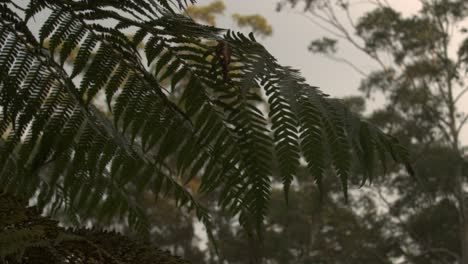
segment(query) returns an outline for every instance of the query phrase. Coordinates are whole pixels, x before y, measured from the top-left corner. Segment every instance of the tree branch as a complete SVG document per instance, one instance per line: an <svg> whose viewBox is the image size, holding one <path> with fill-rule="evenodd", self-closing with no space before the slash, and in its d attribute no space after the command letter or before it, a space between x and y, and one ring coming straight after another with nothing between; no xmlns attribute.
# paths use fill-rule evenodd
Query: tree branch
<svg viewBox="0 0 468 264"><path fill-rule="evenodd" d="M330 54L325 54L323 55L330 59L339 62L344 63L351 67L360 74L364 77L367 78L368 76L368 74L363 71L357 66L350 61L346 59L339 57L334 56Z"/></svg>
<svg viewBox="0 0 468 264"><path fill-rule="evenodd" d="M463 96L467 91L468 93L468 87L464 88L456 97L455 96L454 103L457 103Z"/></svg>
<svg viewBox="0 0 468 264"><path fill-rule="evenodd" d="M429 248L421 254L421 256L429 254L432 252L433 253L443 253L452 257L459 262L460 262L460 256L457 254L445 248Z"/></svg>
<svg viewBox="0 0 468 264"><path fill-rule="evenodd" d="M295 12L289 11L291 13L295 14L300 15L307 19L315 25L329 33L338 38L346 39L346 37L337 33L332 30L328 28L322 24L314 20L312 17L308 16L303 12L293 11Z"/></svg>
<svg viewBox="0 0 468 264"><path fill-rule="evenodd" d="M457 134L461 133L460 132L463 128L463 127L468 120L468 114L467 114L460 123L456 131L457 131Z"/></svg>

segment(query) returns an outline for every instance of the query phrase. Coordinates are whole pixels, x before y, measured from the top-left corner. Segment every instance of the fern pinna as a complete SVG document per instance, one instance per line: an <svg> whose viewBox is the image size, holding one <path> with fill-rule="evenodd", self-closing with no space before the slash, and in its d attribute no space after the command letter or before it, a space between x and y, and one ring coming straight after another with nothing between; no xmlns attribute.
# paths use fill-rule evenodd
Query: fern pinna
<svg viewBox="0 0 468 264"><path fill-rule="evenodd" d="M147 227L145 211L137 202L140 194L151 192L155 197L170 196L182 207L195 211L200 220L209 227L209 212L197 201L195 193L218 192L220 206L239 218L244 226L252 225L259 231L267 210L273 176L278 170L286 195L300 165L300 159L304 158L311 175L320 187L327 168L334 168L341 181L346 196L352 151L358 157L366 171L370 173L379 160L384 163L387 155L408 166L407 153L389 136L349 112L339 101L330 99L317 88L308 86L296 70L280 65L254 37L197 24L189 18L176 12L187 3L167 0L108 0L104 1L68 0L31 0L24 8L21 1L1 0L0 5L0 130L2 135L0 154L0 185L2 190L35 199L40 208L48 208L50 213L63 212L77 224L89 219L96 219L100 223L108 223L117 217L126 219L131 226L143 230ZM36 32L29 26L38 14L47 14L47 19ZM184 184L196 179L201 183L198 190L187 189ZM372 175L366 172L363 182Z"/></svg>

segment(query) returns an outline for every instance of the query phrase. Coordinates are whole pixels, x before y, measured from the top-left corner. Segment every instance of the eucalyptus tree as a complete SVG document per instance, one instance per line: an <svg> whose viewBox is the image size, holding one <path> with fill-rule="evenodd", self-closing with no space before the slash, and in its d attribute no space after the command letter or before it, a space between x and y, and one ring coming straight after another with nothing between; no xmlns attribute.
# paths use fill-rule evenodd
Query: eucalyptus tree
<svg viewBox="0 0 468 264"><path fill-rule="evenodd" d="M2 135L0 154L0 184L2 191L15 194L33 201L53 216L63 212L72 225L92 224L102 226L118 223L127 225L143 233L148 230L147 211L139 202L145 194L153 199L172 198L181 209L193 212L211 233L210 213L197 197L203 194L217 194L219 207L232 216L236 216L250 237L261 237L270 199L271 179L274 166L278 165L286 199L302 158L307 164L308 174L321 189L326 168L334 168L346 198L352 155L359 157L363 168L370 173L380 160L386 165L388 156L410 169L407 152L395 139L354 115L338 100L330 99L317 88L306 84L298 71L278 64L273 56L252 37L197 23L176 11L187 7L185 2L164 0L117 0L95 1L45 0L19 1L1 0L0 5L0 131ZM47 14L47 20L36 30L28 24L41 14ZM67 58L75 55L73 67L64 66ZM263 94L267 97L267 108L260 108L258 103L264 101ZM105 99L106 111L98 104L101 97ZM199 183L195 188L187 188L195 179ZM365 181L373 174L366 174L361 180ZM144 54L138 51L143 42ZM169 90L162 86L169 82Z"/></svg>
<svg viewBox="0 0 468 264"><path fill-rule="evenodd" d="M435 259L441 263L450 262L468 263L468 211L466 185L467 151L460 137L467 134L466 126L468 115L462 103L467 92L468 44L466 22L468 18L468 4L462 0L427 0L419 1L421 9L411 15L405 16L393 8L388 1L369 1L371 8L356 19L352 17L354 5L351 1L301 0L281 2L280 7L285 7L286 2L294 4L304 3L306 13L312 21L328 32L327 36L311 41L309 51L346 63L352 67L363 77L360 88L366 95L384 94L386 104L371 115L371 120L412 147L416 171L425 187L416 187L400 177L382 184L385 189L396 190L400 195L395 203L389 202L384 195L377 195L384 205L388 205L399 228L394 234L403 232L407 238L401 241L411 241L407 247L406 258L422 264ZM369 72L345 57L341 57L338 48L339 43L347 43L375 62L375 68ZM453 223L453 215L457 216L456 224L440 232L434 232L429 223L439 227L447 225L441 223ZM438 216L423 224L424 215ZM395 173L402 175L398 168Z"/></svg>

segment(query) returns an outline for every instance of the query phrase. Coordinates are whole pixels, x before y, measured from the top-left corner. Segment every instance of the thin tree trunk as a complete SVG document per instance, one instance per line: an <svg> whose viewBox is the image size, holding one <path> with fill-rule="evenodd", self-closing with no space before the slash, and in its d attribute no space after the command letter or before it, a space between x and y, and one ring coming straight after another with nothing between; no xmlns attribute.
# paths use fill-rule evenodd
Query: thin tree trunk
<svg viewBox="0 0 468 264"><path fill-rule="evenodd" d="M461 228L460 236L461 242L461 264L468 264L468 221L460 219L462 221L463 221L460 226Z"/></svg>
<svg viewBox="0 0 468 264"><path fill-rule="evenodd" d="M455 195L458 203L458 207L459 221L460 231L459 236L460 234L461 250L461 254L460 264L468 264L468 209L467 204L465 200L465 194L463 186L464 184L464 179L462 169L462 163L457 166L456 173L457 181Z"/></svg>

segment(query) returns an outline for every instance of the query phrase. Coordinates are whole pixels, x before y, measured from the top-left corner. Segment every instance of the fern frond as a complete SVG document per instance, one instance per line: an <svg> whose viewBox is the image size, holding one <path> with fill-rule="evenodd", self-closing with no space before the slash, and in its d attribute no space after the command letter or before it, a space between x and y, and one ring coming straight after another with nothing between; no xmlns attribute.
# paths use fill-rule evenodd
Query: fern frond
<svg viewBox="0 0 468 264"><path fill-rule="evenodd" d="M279 65L274 57L250 35L246 36L217 28L199 25L189 18L174 14L174 9L185 5L181 1L119 0L95 1L31 0L23 20L5 4L0 4L0 130L2 134L2 146L0 150L0 183L3 189L37 199L39 205L54 212L66 211L71 221L78 223L91 218L104 223L123 215L133 227L142 229L146 226L144 209L135 202L144 191L157 197L168 196L180 205L192 209L209 228L209 214L184 185L196 178L201 180L199 193L218 192L220 206L239 218L245 227L254 225L259 235L268 207L272 182L278 168L286 199L303 156L311 175L321 190L326 168L333 167L341 182L346 197L352 152L356 154L364 169L363 182L371 179L378 159L385 164L387 154L392 155L395 161L408 165L408 153L391 137L353 115L338 101L330 99L316 88L309 86L296 70ZM27 27L26 21L46 8L52 12L39 31L39 41ZM96 107L102 94L110 112L105 113ZM74 65L70 70L63 63L75 54ZM122 32L127 29L136 30L132 38ZM113 26L103 26L103 20L112 21ZM144 52L138 49L143 44Z"/></svg>

